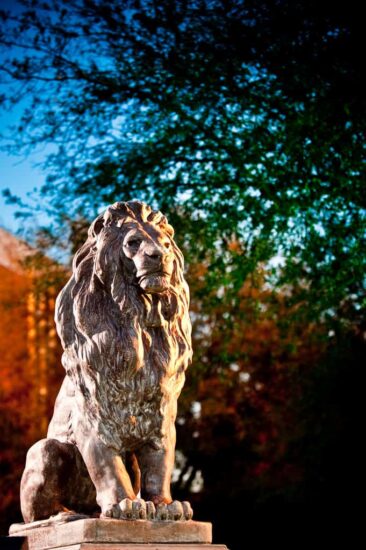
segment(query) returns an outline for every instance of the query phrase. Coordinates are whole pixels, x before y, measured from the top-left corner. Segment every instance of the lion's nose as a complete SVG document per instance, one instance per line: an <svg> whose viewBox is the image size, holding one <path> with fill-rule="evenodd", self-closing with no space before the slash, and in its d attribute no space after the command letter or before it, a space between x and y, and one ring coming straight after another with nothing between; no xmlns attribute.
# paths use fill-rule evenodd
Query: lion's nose
<svg viewBox="0 0 366 550"><path fill-rule="evenodd" d="M161 253L160 253L157 251L149 252L151 251L146 251L146 254L152 259L157 259L161 258Z"/></svg>
<svg viewBox="0 0 366 550"><path fill-rule="evenodd" d="M162 257L162 251L156 247L146 247L145 251L144 251L146 256L147 255L150 259L155 260L160 260Z"/></svg>

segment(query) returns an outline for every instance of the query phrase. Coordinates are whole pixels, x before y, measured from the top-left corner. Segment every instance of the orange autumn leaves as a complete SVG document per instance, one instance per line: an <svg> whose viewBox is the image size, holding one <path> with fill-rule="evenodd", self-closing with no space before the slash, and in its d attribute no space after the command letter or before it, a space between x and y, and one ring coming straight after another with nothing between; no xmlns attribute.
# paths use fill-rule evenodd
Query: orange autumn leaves
<svg viewBox="0 0 366 550"><path fill-rule="evenodd" d="M7 251L3 248L0 267L0 453L1 502L0 507L2 529L5 533L10 522L20 520L19 497L19 483L24 464L26 452L33 442L44 437L53 406L56 393L59 387L63 372L60 362L60 348L54 325L54 302L58 287L53 285L52 274L49 262L46 271L30 269L18 262L8 262Z"/></svg>
<svg viewBox="0 0 366 550"><path fill-rule="evenodd" d="M195 291L197 287L201 290L205 280L196 276L205 273L206 265L191 266L188 274L192 295L194 351L194 364L188 376L189 383L193 385L195 398L200 404L200 416L190 420L190 428L199 434L195 443L203 455L214 453L219 448L231 448L246 449L241 457L250 479L267 477L270 485L280 485L285 479L297 481L301 475L301 466L291 462L289 450L296 438L301 437L297 403L301 401L303 393L303 380L322 355L324 348L324 329L296 315L296 309L291 298L297 290L287 288L282 292L268 284L266 270L261 266L244 282L236 295L228 295L211 291L210 314L200 315L202 308Z"/></svg>

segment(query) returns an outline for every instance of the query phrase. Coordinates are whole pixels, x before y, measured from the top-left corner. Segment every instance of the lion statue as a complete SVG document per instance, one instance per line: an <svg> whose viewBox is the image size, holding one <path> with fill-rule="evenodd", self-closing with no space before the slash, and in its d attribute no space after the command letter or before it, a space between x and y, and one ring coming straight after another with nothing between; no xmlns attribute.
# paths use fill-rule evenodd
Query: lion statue
<svg viewBox="0 0 366 550"><path fill-rule="evenodd" d="M183 276L183 257L173 238L174 233L165 216L139 201L116 202L94 221L89 229L87 240L74 257L72 276L57 298L55 320L64 351L62 361L66 374L57 398L46 438L38 442L29 450L21 483L21 507L25 523L61 514L95 514L100 506L101 518L190 520L193 511L188 502L171 501L170 485L175 453L175 422L178 398L184 383L186 370L191 361L191 326L188 312L189 290Z"/></svg>

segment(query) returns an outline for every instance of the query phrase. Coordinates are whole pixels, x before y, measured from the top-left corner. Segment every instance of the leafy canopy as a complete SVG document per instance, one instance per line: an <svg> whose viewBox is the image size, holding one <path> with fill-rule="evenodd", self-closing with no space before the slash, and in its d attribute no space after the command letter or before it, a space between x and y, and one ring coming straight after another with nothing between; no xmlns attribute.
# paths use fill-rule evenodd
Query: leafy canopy
<svg viewBox="0 0 366 550"><path fill-rule="evenodd" d="M48 181L41 191L53 208L61 236L66 226L80 229L80 220L88 219L105 204L121 199L141 198L159 207L171 217L189 260L206 263L206 281L209 288L226 289L225 297L235 296L245 279L260 262L269 263L276 254L283 265L280 270L273 267L272 285L287 283L303 289L295 294L306 304L310 303L312 315L333 314L347 299L353 311L359 311L364 294L363 288L365 229L365 198L362 175L364 143L365 95L362 88L361 32L356 5L345 10L329 2L212 0L133 0L129 1L77 0L73 2L24 0L9 13L2 11L0 40L5 50L2 70L4 107L10 110L19 105L24 109L7 146L22 154L40 146L49 146L46 167Z"/></svg>

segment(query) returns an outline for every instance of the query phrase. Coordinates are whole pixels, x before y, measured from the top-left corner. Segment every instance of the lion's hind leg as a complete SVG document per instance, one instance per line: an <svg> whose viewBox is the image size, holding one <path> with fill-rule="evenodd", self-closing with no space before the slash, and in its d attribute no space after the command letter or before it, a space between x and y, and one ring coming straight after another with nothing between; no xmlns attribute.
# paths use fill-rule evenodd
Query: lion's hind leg
<svg viewBox="0 0 366 550"><path fill-rule="evenodd" d="M74 503L72 495L78 494L78 489L75 485L75 479L78 477L82 485L83 492L91 494L90 501L93 496L93 487L90 480L89 485L84 475L76 476L81 467L77 449L74 445L67 443L62 443L55 439L47 438L39 441L30 448L27 455L26 464L21 483L21 509L25 523L47 518L60 512L65 511ZM95 502L95 491L94 493L94 504Z"/></svg>

